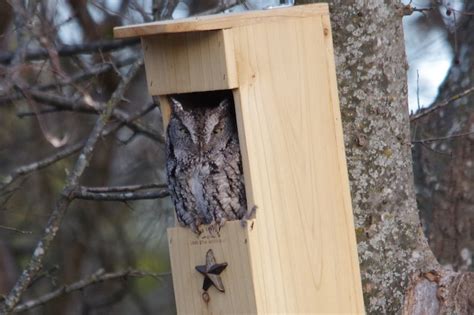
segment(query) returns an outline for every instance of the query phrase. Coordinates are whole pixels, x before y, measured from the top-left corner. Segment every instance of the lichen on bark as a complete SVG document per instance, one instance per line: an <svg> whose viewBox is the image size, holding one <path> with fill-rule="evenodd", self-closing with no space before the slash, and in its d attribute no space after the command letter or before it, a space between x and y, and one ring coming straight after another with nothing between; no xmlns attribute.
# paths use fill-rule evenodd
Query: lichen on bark
<svg viewBox="0 0 474 315"><path fill-rule="evenodd" d="M341 109L356 228L366 310L370 314L392 314L401 312L410 278L414 274L436 268L437 264L422 233L414 194L407 97L406 63L402 25L402 7L393 1L353 1L333 0L330 4Z"/></svg>

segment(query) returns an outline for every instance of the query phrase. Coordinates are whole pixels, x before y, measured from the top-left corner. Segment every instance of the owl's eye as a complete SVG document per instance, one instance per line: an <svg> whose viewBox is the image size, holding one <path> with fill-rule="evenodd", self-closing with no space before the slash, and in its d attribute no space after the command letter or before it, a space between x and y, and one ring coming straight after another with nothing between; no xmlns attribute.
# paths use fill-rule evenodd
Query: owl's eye
<svg viewBox="0 0 474 315"><path fill-rule="evenodd" d="M221 125L216 126L213 130L213 134L216 134L214 135L221 133L223 130L223 126Z"/></svg>
<svg viewBox="0 0 474 315"><path fill-rule="evenodd" d="M179 126L178 129L181 134L187 134L189 133L188 129L183 126Z"/></svg>

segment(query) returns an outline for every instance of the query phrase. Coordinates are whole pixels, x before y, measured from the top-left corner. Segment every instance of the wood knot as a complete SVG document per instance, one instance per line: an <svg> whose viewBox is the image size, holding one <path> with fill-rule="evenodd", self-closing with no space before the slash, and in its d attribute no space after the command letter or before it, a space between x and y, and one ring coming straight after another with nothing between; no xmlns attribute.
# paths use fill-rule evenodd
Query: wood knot
<svg viewBox="0 0 474 315"><path fill-rule="evenodd" d="M210 297L208 293L208 291L207 293L206 291L202 293L202 298L203 300L207 305L210 301Z"/></svg>
<svg viewBox="0 0 474 315"><path fill-rule="evenodd" d="M422 274L423 276L423 277L432 282L435 282L439 284L441 276L440 275L437 271L433 270L430 271Z"/></svg>
<svg viewBox="0 0 474 315"><path fill-rule="evenodd" d="M357 135L356 135L355 139L356 143L359 147L367 147L369 143L369 142L366 136L361 134Z"/></svg>

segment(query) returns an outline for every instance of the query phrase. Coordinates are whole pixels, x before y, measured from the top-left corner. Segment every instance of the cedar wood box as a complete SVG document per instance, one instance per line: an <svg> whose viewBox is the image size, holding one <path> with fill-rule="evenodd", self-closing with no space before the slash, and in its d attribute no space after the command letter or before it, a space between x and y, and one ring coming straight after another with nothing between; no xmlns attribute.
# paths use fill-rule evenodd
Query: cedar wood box
<svg viewBox="0 0 474 315"><path fill-rule="evenodd" d="M192 92L230 90L234 98L243 165L248 206L259 206L255 216L244 229L238 222L227 222L218 237L204 233L198 237L189 230L181 227L169 228L168 233L175 296L179 314L284 313L363 314L364 310L338 98L330 21L327 4L313 4L269 10L200 17L181 20L158 22L115 28L114 33L117 38L142 37L149 93L159 97L165 125L171 112L166 95ZM222 293L211 287L208 292L210 300L207 304L201 296L203 276L195 270L195 265L204 265L207 249L212 249L218 263L226 261L228 266L221 275L226 291Z"/></svg>

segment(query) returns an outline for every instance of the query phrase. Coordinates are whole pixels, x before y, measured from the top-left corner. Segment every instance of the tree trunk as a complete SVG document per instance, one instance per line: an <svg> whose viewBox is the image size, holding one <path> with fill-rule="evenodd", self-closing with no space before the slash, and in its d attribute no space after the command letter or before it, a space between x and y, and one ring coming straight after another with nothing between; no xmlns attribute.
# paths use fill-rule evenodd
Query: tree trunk
<svg viewBox="0 0 474 315"><path fill-rule="evenodd" d="M403 7L395 1L357 1L331 0L330 4L336 59L339 91L353 204L366 310L370 314L395 314L403 312L407 314L474 314L474 276L468 273L460 274L442 269L435 259L421 228L414 190L409 122L407 99L406 63L402 25Z"/></svg>

